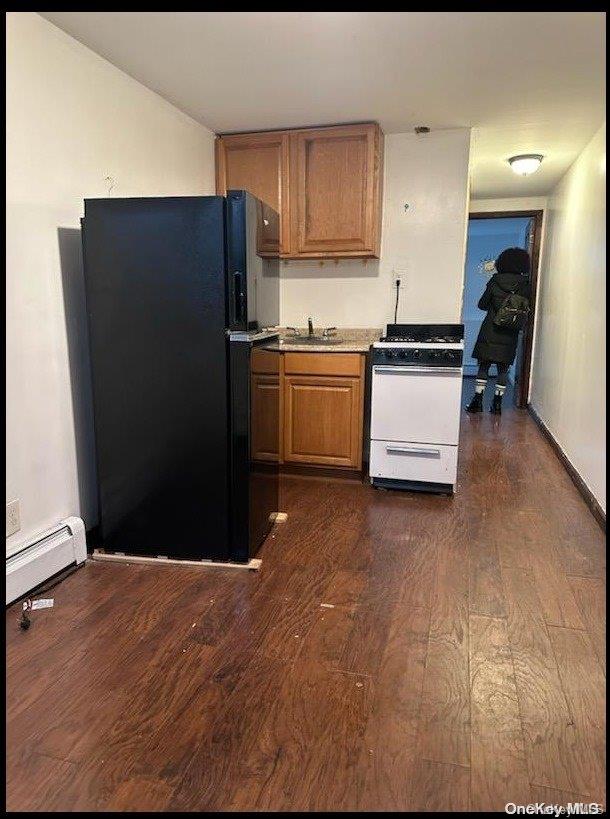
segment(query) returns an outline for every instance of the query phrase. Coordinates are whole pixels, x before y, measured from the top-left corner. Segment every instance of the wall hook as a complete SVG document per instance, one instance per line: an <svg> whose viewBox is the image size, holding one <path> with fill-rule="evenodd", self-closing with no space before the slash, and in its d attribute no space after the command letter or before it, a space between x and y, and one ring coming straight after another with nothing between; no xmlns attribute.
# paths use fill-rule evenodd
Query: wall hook
<svg viewBox="0 0 610 819"><path fill-rule="evenodd" d="M110 176L105 176L104 181L108 186L108 188L107 195L110 196L115 184L115 182L114 178Z"/></svg>

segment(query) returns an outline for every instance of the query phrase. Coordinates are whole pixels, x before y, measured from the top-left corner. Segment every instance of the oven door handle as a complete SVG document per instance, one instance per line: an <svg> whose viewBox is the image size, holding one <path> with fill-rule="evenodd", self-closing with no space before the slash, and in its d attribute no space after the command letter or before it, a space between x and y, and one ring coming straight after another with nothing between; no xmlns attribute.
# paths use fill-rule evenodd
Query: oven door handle
<svg viewBox="0 0 610 819"><path fill-rule="evenodd" d="M418 455L423 455L440 456L441 454L440 450L435 448L416 447L412 447L393 445L386 445L386 452L391 453Z"/></svg>
<svg viewBox="0 0 610 819"><path fill-rule="evenodd" d="M383 374L388 373L396 374L431 373L446 373L461 374L461 368L457 367L429 366L431 367L420 366L416 367L404 366L396 366L374 365L373 370L374 372Z"/></svg>

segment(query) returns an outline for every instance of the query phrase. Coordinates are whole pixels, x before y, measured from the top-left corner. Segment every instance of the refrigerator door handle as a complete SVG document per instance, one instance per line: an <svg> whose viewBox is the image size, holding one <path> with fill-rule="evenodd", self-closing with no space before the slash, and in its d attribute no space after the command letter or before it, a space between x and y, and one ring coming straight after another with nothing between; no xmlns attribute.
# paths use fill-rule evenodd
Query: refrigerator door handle
<svg viewBox="0 0 610 819"><path fill-rule="evenodd" d="M234 279L234 300L235 320L240 323L243 319L244 295L242 286L243 280L242 273L236 270L233 275Z"/></svg>

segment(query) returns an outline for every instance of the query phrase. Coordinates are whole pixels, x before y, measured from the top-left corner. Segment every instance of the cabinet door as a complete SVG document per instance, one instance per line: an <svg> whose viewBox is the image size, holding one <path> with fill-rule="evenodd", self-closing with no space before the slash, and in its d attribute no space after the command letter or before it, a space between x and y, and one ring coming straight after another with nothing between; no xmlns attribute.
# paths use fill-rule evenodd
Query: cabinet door
<svg viewBox="0 0 610 819"><path fill-rule="evenodd" d="M255 461L265 461L278 462L280 454L280 375L252 374L251 379L251 458Z"/></svg>
<svg viewBox="0 0 610 819"><path fill-rule="evenodd" d="M311 257L379 256L380 233L382 150L382 133L376 124L305 130L294 132L291 138L291 255Z"/></svg>
<svg viewBox="0 0 610 819"><path fill-rule="evenodd" d="M259 240L259 252L273 254L281 253L286 254L289 250L288 167L289 136L284 132L273 132L219 137L216 142L217 194L224 195L229 189L245 189L279 214L280 221L279 230L280 240L278 248L277 237L277 225L273 223L273 214L263 213L263 223Z"/></svg>
<svg viewBox="0 0 610 819"><path fill-rule="evenodd" d="M284 461L357 468L361 465L361 378L287 375L284 379L284 404L285 408L284 427Z"/></svg>

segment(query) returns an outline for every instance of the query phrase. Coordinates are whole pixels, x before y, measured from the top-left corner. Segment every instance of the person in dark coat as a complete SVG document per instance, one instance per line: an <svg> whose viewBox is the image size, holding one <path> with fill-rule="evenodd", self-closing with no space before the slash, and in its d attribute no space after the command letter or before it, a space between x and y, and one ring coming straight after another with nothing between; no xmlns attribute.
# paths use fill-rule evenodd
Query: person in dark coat
<svg viewBox="0 0 610 819"><path fill-rule="evenodd" d="M483 407L483 396L487 382L491 364L496 363L498 373L495 392L490 410L493 414L500 414L502 401L507 382L508 371L516 356L519 331L497 326L494 322L495 315L509 293L515 293L530 300L530 260L528 252L520 248L508 248L499 255L495 262L496 271L489 281L485 290L478 303L479 309L487 311L479 332L473 351L473 357L477 359L479 366L476 378L475 395L466 409L470 413L481 412Z"/></svg>

